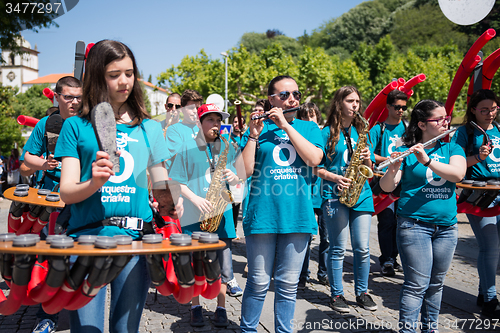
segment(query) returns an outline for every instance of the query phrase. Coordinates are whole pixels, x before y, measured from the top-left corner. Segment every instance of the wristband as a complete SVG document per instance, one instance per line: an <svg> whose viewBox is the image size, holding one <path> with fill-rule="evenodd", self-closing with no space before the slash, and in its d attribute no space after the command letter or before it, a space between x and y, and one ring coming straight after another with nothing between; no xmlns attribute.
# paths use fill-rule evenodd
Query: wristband
<svg viewBox="0 0 500 333"><path fill-rule="evenodd" d="M478 154L475 156L479 163L480 161L480 163L485 162L483 161L485 160L480 158L480 154Z"/></svg>
<svg viewBox="0 0 500 333"><path fill-rule="evenodd" d="M432 161L432 160L430 157L427 163L426 161L425 165L424 163L423 165L424 167L428 167Z"/></svg>
<svg viewBox="0 0 500 333"><path fill-rule="evenodd" d="M257 142L258 142L258 138L255 138L251 136L249 136L249 139L254 141Z"/></svg>

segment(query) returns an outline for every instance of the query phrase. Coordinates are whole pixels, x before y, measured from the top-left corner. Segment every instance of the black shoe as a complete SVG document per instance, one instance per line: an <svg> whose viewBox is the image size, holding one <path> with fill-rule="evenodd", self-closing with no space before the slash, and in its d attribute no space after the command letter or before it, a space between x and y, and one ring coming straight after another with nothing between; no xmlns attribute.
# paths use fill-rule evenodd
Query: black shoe
<svg viewBox="0 0 500 333"><path fill-rule="evenodd" d="M394 265L392 261L387 261L382 265L381 272L383 276L391 277L395 275Z"/></svg>
<svg viewBox="0 0 500 333"><path fill-rule="evenodd" d="M201 327L205 325L201 306L195 306L194 308L192 307L190 311L191 311L191 314L190 325L194 327Z"/></svg>
<svg viewBox="0 0 500 333"><path fill-rule="evenodd" d="M306 280L301 280L303 279L299 280L297 289L300 290L304 290L306 287Z"/></svg>
<svg viewBox="0 0 500 333"><path fill-rule="evenodd" d="M481 294L479 294L477 298L476 304L478 305L476 306L482 307L484 303L484 296Z"/></svg>
<svg viewBox="0 0 500 333"><path fill-rule="evenodd" d="M484 302L481 312L482 315L488 317L495 319L500 319L500 309L499 302L497 298L495 298L488 302Z"/></svg>
<svg viewBox="0 0 500 333"><path fill-rule="evenodd" d="M371 297L371 296L366 293L364 293L359 296L356 297L356 301L359 306L364 308L365 309L370 311L374 311L377 310L377 306L376 304Z"/></svg>
<svg viewBox="0 0 500 333"><path fill-rule="evenodd" d="M214 326L219 327L226 327L230 324L229 323L227 316L226 310L225 308L217 307L217 309L216 309L213 321Z"/></svg>
<svg viewBox="0 0 500 333"><path fill-rule="evenodd" d="M393 266L396 271L400 272L404 272L402 267L395 259L394 262Z"/></svg>
<svg viewBox="0 0 500 333"><path fill-rule="evenodd" d="M348 304L343 295L339 295L334 297L330 299L330 307L336 311L340 313L349 313L350 311Z"/></svg>
<svg viewBox="0 0 500 333"><path fill-rule="evenodd" d="M319 277L318 275L318 280L319 284L326 285L324 286L328 286L330 285L329 280L327 276Z"/></svg>

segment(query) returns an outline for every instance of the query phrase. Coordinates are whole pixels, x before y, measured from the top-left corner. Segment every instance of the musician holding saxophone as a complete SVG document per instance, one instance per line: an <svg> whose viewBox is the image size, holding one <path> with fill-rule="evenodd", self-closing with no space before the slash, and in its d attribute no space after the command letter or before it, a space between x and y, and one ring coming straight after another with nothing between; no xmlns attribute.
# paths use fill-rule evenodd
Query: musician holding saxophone
<svg viewBox="0 0 500 333"><path fill-rule="evenodd" d="M463 150L455 142L447 143L433 139L447 132L451 117L447 115L442 103L431 100L422 100L415 105L411 115L411 120L403 137L403 146L390 156L394 161L380 181L381 188L387 192L392 192L401 181L401 191L397 213L398 218L397 233L397 244L404 272L404 281L400 298L400 332L415 332L419 326L418 318L421 313L421 331L426 332L437 329L444 279L453 257L458 237L455 184L465 176L466 164ZM408 150L413 153L404 158L395 158L403 151Z"/></svg>
<svg viewBox="0 0 500 333"><path fill-rule="evenodd" d="M330 306L335 310L341 313L348 313L350 310L344 295L342 280L343 264L347 241L350 232L354 256L354 268L356 303L360 306L373 312L378 308L371 296L367 294L370 263L369 238L370 234L371 216L374 208L371 189L364 176L356 180L359 171L364 171L371 166L374 156L367 144L368 124L361 115L361 97L359 92L354 86L345 86L337 90L330 105L325 126L322 131L326 154L321 167L316 170L316 174L323 179L322 194L323 201L322 205L323 215L327 226L330 245L327 262L328 274L331 290L331 297ZM346 202L347 195L354 188L358 188L351 198Z"/></svg>
<svg viewBox="0 0 500 333"><path fill-rule="evenodd" d="M275 304L274 318L276 332L292 332L297 288L300 273L311 233L316 233L317 225L313 211L311 196L312 168L319 164L323 156L323 148L319 127L314 123L295 119L295 112L283 112L296 107L300 104L301 95L296 82L291 76L276 76L268 85L268 100L273 106L264 118L255 118L264 114L253 111L250 127L242 139L243 155L247 177L252 177L248 206L243 223L247 249L248 271L247 281L243 296L240 327L242 332L256 332L266 295L274 272Z"/></svg>
<svg viewBox="0 0 500 333"><path fill-rule="evenodd" d="M500 165L498 157L493 153L494 149L493 142L500 143L500 134L499 125L495 121L498 111L499 99L492 90L480 89L471 95L464 120L464 125L459 128L453 138L465 151L467 158L467 168L466 179L479 180L500 179ZM477 304L482 307L482 314L496 319L500 319L500 310L495 283L497 267L499 261L500 247L500 216L484 217L471 214L467 214L469 222L477 240L479 251L477 266L479 277L479 292ZM481 128L482 132L472 126L471 121ZM499 203L497 198L490 206Z"/></svg>
<svg viewBox="0 0 500 333"><path fill-rule="evenodd" d="M231 197L227 185L236 185L240 180L237 170L241 170L240 174L244 178L243 164L232 144L219 133L222 121L230 115L220 110L215 104L203 104L198 109L197 114L200 121L200 131L194 140L187 140L178 152L171 169L170 176L181 184L181 193L185 199L184 204L185 213L180 219L183 232L189 234L195 231L205 231L216 232L227 245L224 249L218 251L219 262L221 266L221 279L222 284L217 299L217 307L214 317L213 322L216 327L225 327L229 324L225 307L225 298L227 283L233 279L232 258L232 239L236 238L232 212ZM194 327L204 326L204 320L199 297L194 297L192 301L190 325Z"/></svg>

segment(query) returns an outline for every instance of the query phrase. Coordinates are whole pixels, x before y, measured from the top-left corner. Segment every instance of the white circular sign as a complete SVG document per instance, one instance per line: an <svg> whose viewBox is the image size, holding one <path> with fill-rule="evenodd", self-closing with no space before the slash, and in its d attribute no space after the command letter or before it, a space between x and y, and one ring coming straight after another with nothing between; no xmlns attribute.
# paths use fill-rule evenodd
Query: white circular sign
<svg viewBox="0 0 500 333"><path fill-rule="evenodd" d="M472 25L484 19L489 13L495 4L495 0L439 0L439 5L444 15L451 21L459 25Z"/></svg>
<svg viewBox="0 0 500 333"><path fill-rule="evenodd" d="M206 100L206 104L215 104L220 110L224 110L224 106L225 106L224 102L224 98L220 95L218 94L212 94L208 96Z"/></svg>

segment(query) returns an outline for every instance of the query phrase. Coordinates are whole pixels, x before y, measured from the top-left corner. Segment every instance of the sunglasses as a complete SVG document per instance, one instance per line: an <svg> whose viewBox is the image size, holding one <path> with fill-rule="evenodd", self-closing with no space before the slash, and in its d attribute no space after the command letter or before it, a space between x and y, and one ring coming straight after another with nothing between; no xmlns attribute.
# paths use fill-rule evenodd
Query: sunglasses
<svg viewBox="0 0 500 333"><path fill-rule="evenodd" d="M490 109L488 108L483 108L479 110L482 115L488 115L490 113L494 113L498 111L499 109L498 105L497 107L494 107ZM476 108L473 109L477 110Z"/></svg>
<svg viewBox="0 0 500 333"><path fill-rule="evenodd" d="M397 111L399 111L401 108L404 112L405 111L407 110L407 106L406 105L402 106L404 105L390 105Z"/></svg>
<svg viewBox="0 0 500 333"><path fill-rule="evenodd" d="M72 102L75 98L77 101L77 102L81 102L82 98L81 94L80 96L74 96L70 95L58 94L63 97L64 100L68 102Z"/></svg>
<svg viewBox="0 0 500 333"><path fill-rule="evenodd" d="M436 122L437 125L442 125L446 123L450 124L452 116L448 116L440 119L429 119L424 121L427 122Z"/></svg>
<svg viewBox="0 0 500 333"><path fill-rule="evenodd" d="M297 90L292 92L287 91L283 91L275 94L269 95L272 97L279 95L280 100L284 101L288 99L291 93L293 95L294 99L300 101L302 95L300 91Z"/></svg>
<svg viewBox="0 0 500 333"><path fill-rule="evenodd" d="M173 108L175 106L176 109L180 109L181 107L181 105L172 103L167 103L167 107L169 108Z"/></svg>

